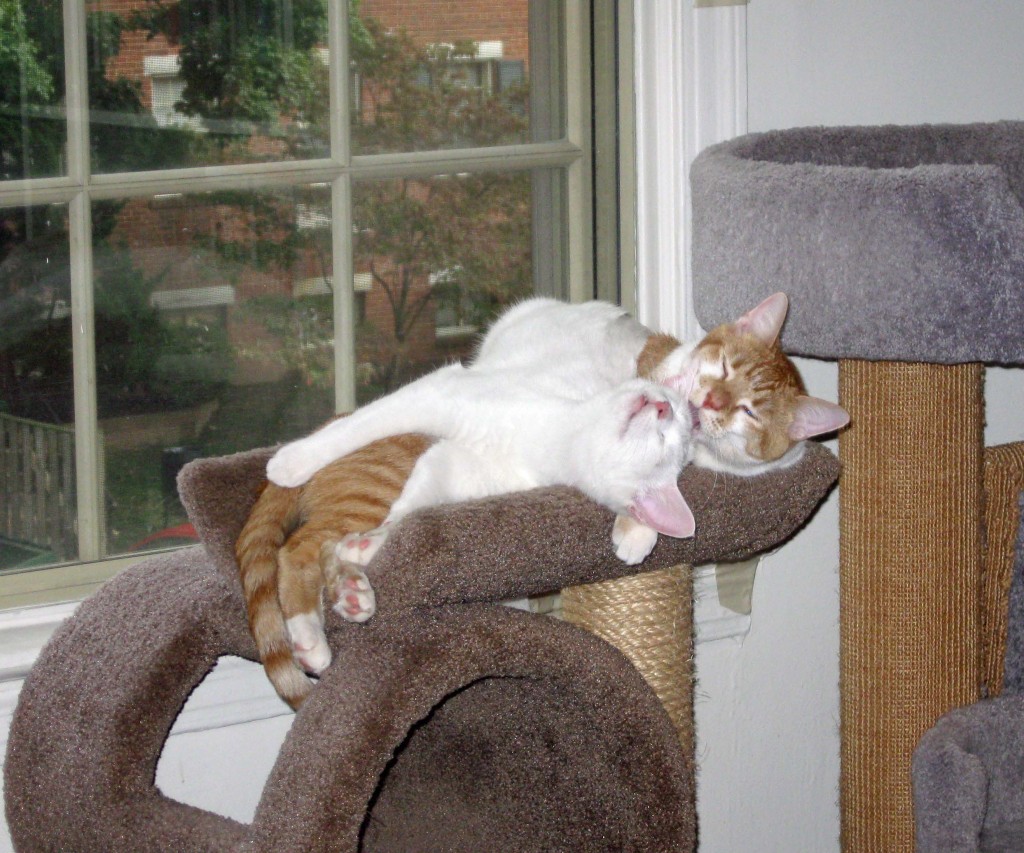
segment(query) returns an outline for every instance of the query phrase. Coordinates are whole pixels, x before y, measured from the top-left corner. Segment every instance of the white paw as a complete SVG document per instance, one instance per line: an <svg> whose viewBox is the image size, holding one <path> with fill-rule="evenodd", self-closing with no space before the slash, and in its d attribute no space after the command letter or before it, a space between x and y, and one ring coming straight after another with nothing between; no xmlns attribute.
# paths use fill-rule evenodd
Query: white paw
<svg viewBox="0 0 1024 853"><path fill-rule="evenodd" d="M355 533L347 535L338 543L335 553L340 560L359 566L365 566L369 564L386 540L390 532L390 526L386 523L380 527L364 533Z"/></svg>
<svg viewBox="0 0 1024 853"><path fill-rule="evenodd" d="M373 616L376 608L375 593L367 577L357 566L343 563L339 568L337 577L327 592L333 603L333 609L345 620L362 624ZM337 550L339 555L343 544L339 543Z"/></svg>
<svg viewBox="0 0 1024 853"><path fill-rule="evenodd" d="M291 641L293 658L308 672L319 675L330 665L332 656L318 613L305 613L289 618L286 623Z"/></svg>
<svg viewBox="0 0 1024 853"><path fill-rule="evenodd" d="M656 545L658 535L656 531L628 516L618 515L615 521L612 532L612 542L616 549L616 555L628 565L636 565L642 562L650 553Z"/></svg>
<svg viewBox="0 0 1024 853"><path fill-rule="evenodd" d="M266 471L268 479L279 486L290 487L297 487L308 481L321 466L318 457L304 446L304 442L300 440L286 445L278 450L268 462Z"/></svg>

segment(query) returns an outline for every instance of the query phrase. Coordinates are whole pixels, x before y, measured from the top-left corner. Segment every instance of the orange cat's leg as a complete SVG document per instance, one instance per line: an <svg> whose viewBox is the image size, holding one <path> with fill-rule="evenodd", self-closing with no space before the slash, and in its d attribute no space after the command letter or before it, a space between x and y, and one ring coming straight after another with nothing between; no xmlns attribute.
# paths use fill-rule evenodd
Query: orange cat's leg
<svg viewBox="0 0 1024 853"><path fill-rule="evenodd" d="M320 561L328 596L332 604L333 609L347 621L364 622L373 616L376 608L375 593L366 575L359 566L343 558L344 544L337 540L331 540L323 543L320 554Z"/></svg>
<svg viewBox="0 0 1024 853"><path fill-rule="evenodd" d="M318 674L328 666L331 660L331 654L323 628L322 595L324 579L320 564L320 546L323 533L301 529L293 534L279 552L278 593L282 612L290 637L293 656L307 671Z"/></svg>
<svg viewBox="0 0 1024 853"><path fill-rule="evenodd" d="M348 534L337 544L336 551L339 559L354 566L365 566L369 564L383 545L391 532L392 522L388 520L378 527L364 532L357 532Z"/></svg>

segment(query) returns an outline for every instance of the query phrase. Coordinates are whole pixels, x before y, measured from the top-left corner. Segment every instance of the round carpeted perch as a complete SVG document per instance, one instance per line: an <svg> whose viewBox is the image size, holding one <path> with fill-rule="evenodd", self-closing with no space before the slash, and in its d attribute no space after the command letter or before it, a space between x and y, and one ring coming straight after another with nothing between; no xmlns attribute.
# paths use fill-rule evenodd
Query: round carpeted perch
<svg viewBox="0 0 1024 853"><path fill-rule="evenodd" d="M378 615L366 625L343 624L331 615L327 631L336 659L296 716L249 826L173 801L155 788L155 770L165 738L188 695L224 654L254 658L232 547L256 494L270 451L256 451L187 465L178 486L203 545L150 558L109 582L55 633L27 678L12 723L4 771L8 825L18 851L70 850L143 853L147 851L478 851L483 850L670 851L693 849L695 830L691 756L680 748L678 733L654 694L622 654L595 636L566 623L480 602L537 594L636 572L615 559L610 544L611 514L569 489L552 488L424 511L404 519L369 568L378 596ZM687 469L680 484L699 511L695 539L660 541L644 568L743 558L778 544L802 525L835 482L839 463L826 449L812 445L797 466L753 481Z"/></svg>
<svg viewBox="0 0 1024 853"><path fill-rule="evenodd" d="M702 152L692 166L694 299L698 318L709 328L780 288L789 294L791 307L780 343L789 353L840 360L840 402L851 412L851 427L840 437L841 593L842 832L845 851L913 850L910 754L923 732L944 712L978 697L979 591L981 587L982 363L1024 364L1024 122L951 126L805 128L745 136Z"/></svg>

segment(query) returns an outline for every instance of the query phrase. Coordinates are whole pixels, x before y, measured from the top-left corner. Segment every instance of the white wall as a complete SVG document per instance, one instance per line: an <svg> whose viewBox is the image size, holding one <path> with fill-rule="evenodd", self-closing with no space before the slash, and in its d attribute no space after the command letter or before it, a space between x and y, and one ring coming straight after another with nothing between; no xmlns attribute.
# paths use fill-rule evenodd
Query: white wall
<svg viewBox="0 0 1024 853"><path fill-rule="evenodd" d="M762 562L755 582L752 629L741 645L731 640L698 647L697 719L699 740L701 853L838 851L838 534L835 498L794 541ZM752 0L747 8L748 130L753 131L811 125L958 122L1024 119L1022 48L1024 44L1024 3L1014 0ZM1024 371L988 371L988 444L1024 439ZM803 361L801 366L812 392L835 399L836 371L832 364Z"/></svg>

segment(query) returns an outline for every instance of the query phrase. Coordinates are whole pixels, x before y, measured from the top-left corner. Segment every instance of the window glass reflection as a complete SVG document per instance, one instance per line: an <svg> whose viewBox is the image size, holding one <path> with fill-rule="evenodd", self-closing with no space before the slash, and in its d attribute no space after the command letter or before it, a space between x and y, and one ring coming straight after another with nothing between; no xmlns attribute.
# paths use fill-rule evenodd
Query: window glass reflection
<svg viewBox="0 0 1024 853"><path fill-rule="evenodd" d="M66 206L54 205L0 210L0 569L25 568L73 559L77 557L74 406L71 346L70 284Z"/></svg>
<svg viewBox="0 0 1024 853"><path fill-rule="evenodd" d="M353 152L358 153L397 152L531 142L531 124L536 128L544 123L531 110L548 111L552 106L530 97L529 46L529 3L525 0L481 0L471 3L428 2L413 4L383 0L361 0L350 19L350 42Z"/></svg>
<svg viewBox="0 0 1024 853"><path fill-rule="evenodd" d="M52 0L30 3L17 0L6 0L0 4L0 181L58 176L65 173L65 143L63 22L61 4Z"/></svg>
<svg viewBox="0 0 1024 853"><path fill-rule="evenodd" d="M95 169L100 172L154 169L323 157L328 155L327 0L100 0L89 5L90 129Z"/></svg>
<svg viewBox="0 0 1024 853"><path fill-rule="evenodd" d="M430 179L401 179L356 183L354 193L355 242L354 252L357 317L357 377L360 402L387 391L433 367L470 354L477 335L502 308L534 291L531 254L531 173L521 172L440 176Z"/></svg>
<svg viewBox="0 0 1024 853"><path fill-rule="evenodd" d="M97 402L104 477L106 550L110 555L177 544L194 536L176 494L175 475L191 459L245 450L305 434L326 421L333 412L334 363L329 188L306 185L276 192L228 192L133 199L116 206L109 235L94 246Z"/></svg>

